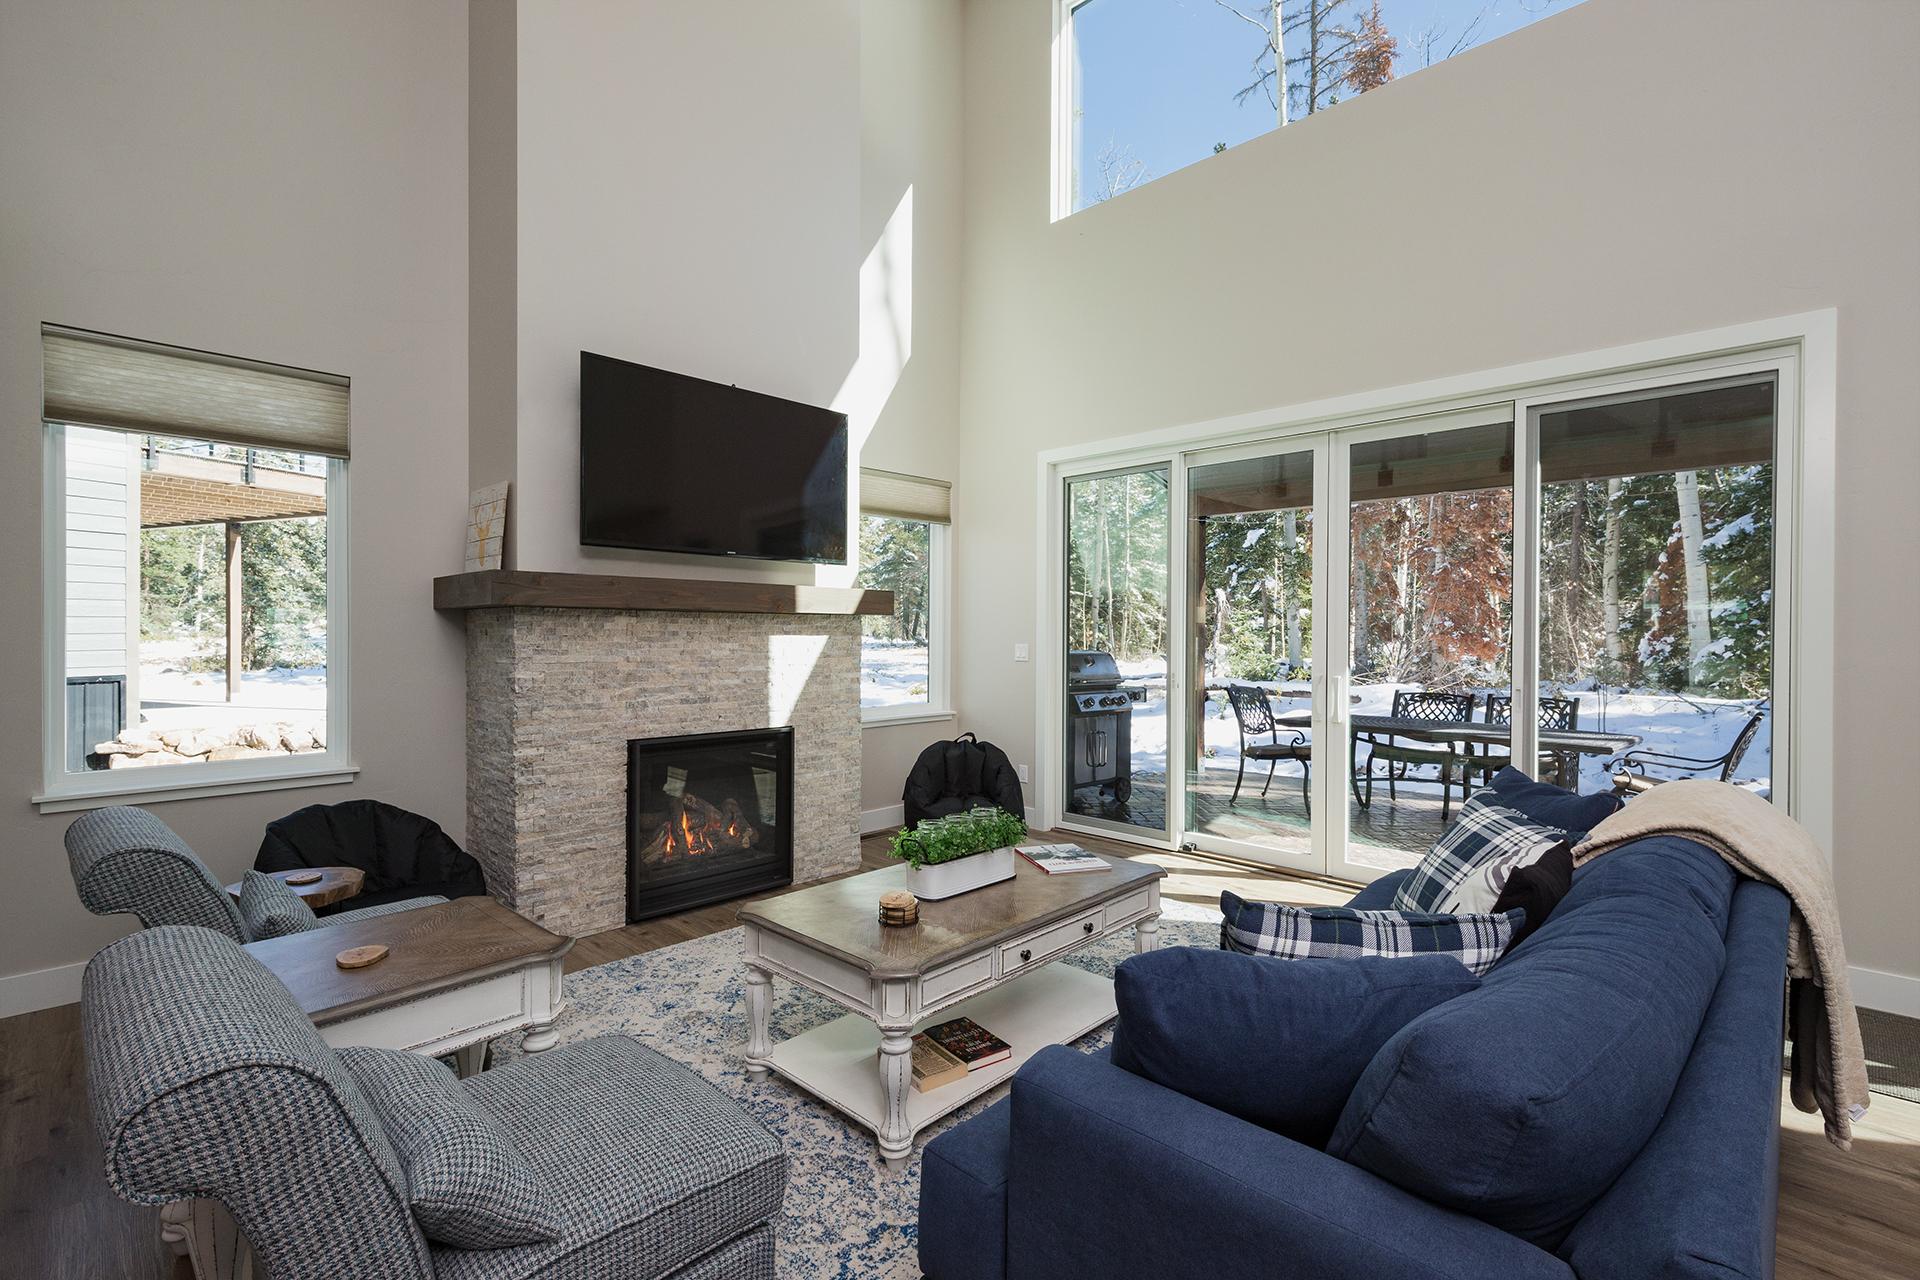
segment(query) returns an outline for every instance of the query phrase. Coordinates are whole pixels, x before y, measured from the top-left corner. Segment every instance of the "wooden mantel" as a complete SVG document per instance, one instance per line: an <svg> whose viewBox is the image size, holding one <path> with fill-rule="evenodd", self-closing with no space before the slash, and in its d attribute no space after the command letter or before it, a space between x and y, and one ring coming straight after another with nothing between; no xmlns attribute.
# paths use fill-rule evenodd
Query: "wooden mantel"
<svg viewBox="0 0 1920 1280"><path fill-rule="evenodd" d="M789 614L886 615L894 612L893 592L744 581L638 577L515 570L486 570L439 577L434 580L434 608L447 611L519 607Z"/></svg>

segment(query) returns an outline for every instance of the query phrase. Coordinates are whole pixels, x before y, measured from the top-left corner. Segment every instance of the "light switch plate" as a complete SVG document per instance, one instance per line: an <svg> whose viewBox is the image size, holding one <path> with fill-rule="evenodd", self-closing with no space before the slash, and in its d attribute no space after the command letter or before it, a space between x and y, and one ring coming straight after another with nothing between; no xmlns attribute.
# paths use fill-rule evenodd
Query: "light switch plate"
<svg viewBox="0 0 1920 1280"><path fill-rule="evenodd" d="M1018 662L1025 662L1029 660L1029 645L1023 642L1014 644L1014 660Z"/></svg>
<svg viewBox="0 0 1920 1280"><path fill-rule="evenodd" d="M1026 784L1030 783L1029 766L1024 763L1017 765L1017 774L1021 783Z"/></svg>

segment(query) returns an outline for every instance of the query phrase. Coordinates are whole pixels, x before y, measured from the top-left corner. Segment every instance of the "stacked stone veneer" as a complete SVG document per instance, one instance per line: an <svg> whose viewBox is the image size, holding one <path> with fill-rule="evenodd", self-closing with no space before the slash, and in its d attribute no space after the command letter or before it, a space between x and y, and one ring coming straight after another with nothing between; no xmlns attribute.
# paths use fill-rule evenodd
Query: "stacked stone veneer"
<svg viewBox="0 0 1920 1280"><path fill-rule="evenodd" d="M858 618L828 615L499 608L467 612L468 848L483 865L492 894L554 932L582 936L625 924L627 744L630 739L790 725L794 728L794 879L797 884L857 867L860 769Z"/></svg>

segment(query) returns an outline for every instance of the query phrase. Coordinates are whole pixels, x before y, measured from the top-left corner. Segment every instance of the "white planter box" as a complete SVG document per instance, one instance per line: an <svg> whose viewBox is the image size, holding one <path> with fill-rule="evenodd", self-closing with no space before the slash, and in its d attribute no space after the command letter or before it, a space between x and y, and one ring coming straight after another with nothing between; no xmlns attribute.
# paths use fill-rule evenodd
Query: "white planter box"
<svg viewBox="0 0 1920 1280"><path fill-rule="evenodd" d="M944 863L907 868L906 887L918 898L924 900L944 899L1011 878L1016 874L1015 847L1006 846Z"/></svg>

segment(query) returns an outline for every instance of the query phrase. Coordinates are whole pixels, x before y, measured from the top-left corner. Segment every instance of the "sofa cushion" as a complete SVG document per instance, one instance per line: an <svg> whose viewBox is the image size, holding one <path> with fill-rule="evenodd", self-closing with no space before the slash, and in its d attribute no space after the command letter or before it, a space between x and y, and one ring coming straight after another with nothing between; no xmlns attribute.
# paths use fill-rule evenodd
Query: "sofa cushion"
<svg viewBox="0 0 1920 1280"><path fill-rule="evenodd" d="M1521 913L1456 915L1245 902L1230 891L1222 891L1221 948L1250 955L1295 959L1348 959L1364 956L1408 957L1427 954L1450 954L1475 975L1486 973L1503 954L1523 920Z"/></svg>
<svg viewBox="0 0 1920 1280"><path fill-rule="evenodd" d="M1491 785L1501 804L1520 811L1533 821L1558 828L1568 833L1570 844L1577 844L1583 835L1619 809L1625 801L1611 793L1584 795L1547 783L1535 780L1509 765L1494 776Z"/></svg>
<svg viewBox="0 0 1920 1280"><path fill-rule="evenodd" d="M918 1252L921 1271L933 1280L1006 1280L1007 1184L1011 1142L1011 1102L1005 1099L929 1141L923 1150L918 1225Z"/></svg>
<svg viewBox="0 0 1920 1280"><path fill-rule="evenodd" d="M1483 793L1467 800L1456 820L1444 832L1396 892L1393 908L1402 911L1448 913L1482 913L1492 911L1511 871L1539 860L1556 847L1566 847L1561 829L1535 823L1519 811L1497 803Z"/></svg>
<svg viewBox="0 0 1920 1280"><path fill-rule="evenodd" d="M249 941L262 941L316 929L322 927L313 910L284 882L255 870L244 873L238 906Z"/></svg>
<svg viewBox="0 0 1920 1280"><path fill-rule="evenodd" d="M1325 1145L1357 1080L1382 1045L1414 1016L1477 987L1480 981L1449 955L1289 961L1177 946L1129 958L1115 971L1117 1013L1112 1052L1114 1064L1211 1106L1317 1148Z"/></svg>
<svg viewBox="0 0 1920 1280"><path fill-rule="evenodd" d="M558 1203L566 1225L558 1240L495 1250L434 1249L435 1280L513 1280L534 1276L631 1275L666 1276L778 1214L786 1185L787 1161L778 1140L722 1091L691 1070L626 1036L603 1036L512 1061L461 1083L477 1103L497 1117Z"/></svg>
<svg viewBox="0 0 1920 1280"><path fill-rule="evenodd" d="M402 1161L413 1213L428 1239L466 1249L490 1249L557 1239L562 1226L558 1207L497 1119L472 1101L446 1065L425 1055L356 1045L339 1051L375 1110Z"/></svg>
<svg viewBox="0 0 1920 1280"><path fill-rule="evenodd" d="M1636 1156L1658 1123L1686 1063L1724 963L1726 920L1736 876L1719 856L1687 840L1662 836L1618 848L1578 870L1567 897L1539 932L1489 975L1479 989L1421 1015L1389 1040L1359 1079L1327 1150L1429 1200L1467 1212L1551 1250Z"/></svg>

